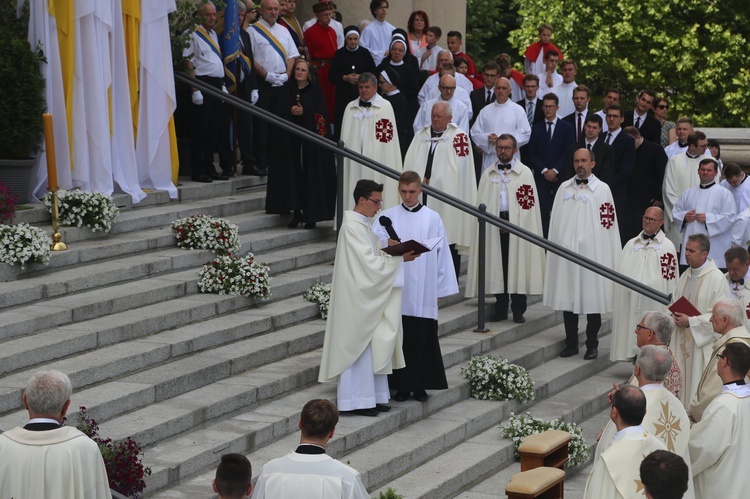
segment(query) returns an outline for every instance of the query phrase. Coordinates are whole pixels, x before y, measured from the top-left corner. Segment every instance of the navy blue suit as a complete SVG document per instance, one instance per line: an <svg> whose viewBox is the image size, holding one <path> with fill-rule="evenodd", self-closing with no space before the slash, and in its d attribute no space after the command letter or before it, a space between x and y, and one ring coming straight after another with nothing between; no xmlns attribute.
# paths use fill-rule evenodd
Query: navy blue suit
<svg viewBox="0 0 750 499"><path fill-rule="evenodd" d="M612 163L613 171L609 185L612 192L615 203L615 208L619 219L626 213L628 194L628 185L635 169L635 143L632 137L621 131L610 144L613 152L612 157L614 161ZM628 232L624 223L620 227L621 241L628 241L625 238ZM602 132L600 135L600 140L606 140L608 132Z"/></svg>
<svg viewBox="0 0 750 499"><path fill-rule="evenodd" d="M639 128L639 131L645 140L661 145L661 124L649 111ZM628 126L635 126L634 119L634 110L630 110L624 113L624 120L622 126L624 128Z"/></svg>
<svg viewBox="0 0 750 499"><path fill-rule="evenodd" d="M547 120L542 120L533 126L529 143L527 148L529 161L528 165L534 172L538 193L544 236L547 237L552 206L556 192L562 181L566 168L566 159L569 148L575 141L575 132L572 126L557 118L551 142L548 138L547 131ZM550 182L545 179L542 173L543 169L557 169L558 175L556 182Z"/></svg>

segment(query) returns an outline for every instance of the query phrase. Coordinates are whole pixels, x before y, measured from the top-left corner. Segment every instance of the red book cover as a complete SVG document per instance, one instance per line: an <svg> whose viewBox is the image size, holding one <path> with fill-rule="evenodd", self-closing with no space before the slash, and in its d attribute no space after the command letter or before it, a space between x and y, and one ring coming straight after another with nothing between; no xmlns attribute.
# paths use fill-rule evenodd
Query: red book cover
<svg viewBox="0 0 750 499"><path fill-rule="evenodd" d="M673 313L681 313L691 317L702 315L687 299L683 296L670 306L667 308Z"/></svg>

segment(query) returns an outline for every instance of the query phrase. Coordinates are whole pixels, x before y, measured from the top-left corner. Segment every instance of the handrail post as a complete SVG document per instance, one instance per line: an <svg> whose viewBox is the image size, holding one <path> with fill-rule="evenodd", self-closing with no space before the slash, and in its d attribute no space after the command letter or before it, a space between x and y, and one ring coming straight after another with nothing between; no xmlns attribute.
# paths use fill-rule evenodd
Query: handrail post
<svg viewBox="0 0 750 499"><path fill-rule="evenodd" d="M478 288L478 297L477 328L473 331L483 333L488 331L485 326L485 279L486 257L486 221L482 218L478 218L479 229L478 238L478 274L477 278ZM482 215L486 215L486 204L480 204L478 208Z"/></svg>
<svg viewBox="0 0 750 499"><path fill-rule="evenodd" d="M337 144L340 152L336 152L336 164L337 186L336 209L336 231L338 232L343 222L344 200L344 196L345 196L343 183L344 169L344 156L340 151L343 150L345 143L340 139Z"/></svg>

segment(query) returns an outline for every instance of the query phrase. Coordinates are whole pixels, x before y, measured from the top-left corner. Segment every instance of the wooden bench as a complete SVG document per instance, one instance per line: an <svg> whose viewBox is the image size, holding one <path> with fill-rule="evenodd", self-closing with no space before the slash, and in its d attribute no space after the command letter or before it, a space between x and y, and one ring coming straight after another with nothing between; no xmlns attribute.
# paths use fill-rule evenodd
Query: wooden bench
<svg viewBox="0 0 750 499"><path fill-rule="evenodd" d="M542 466L547 467L563 469L568 460L568 445L571 439L570 433L559 430L548 430L538 434L531 435L525 438L519 447L519 453L521 460L521 471L528 471Z"/></svg>
<svg viewBox="0 0 750 499"><path fill-rule="evenodd" d="M540 467L527 471L523 471L514 475L511 479L510 483L506 486L506 494L509 499L563 499L565 472L559 468L547 467Z"/></svg>

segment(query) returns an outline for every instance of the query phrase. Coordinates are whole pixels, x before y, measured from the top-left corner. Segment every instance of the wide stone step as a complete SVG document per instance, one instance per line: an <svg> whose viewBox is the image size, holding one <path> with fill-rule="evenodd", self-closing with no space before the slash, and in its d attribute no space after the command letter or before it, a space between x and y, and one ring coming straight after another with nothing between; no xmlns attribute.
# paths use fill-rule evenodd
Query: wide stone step
<svg viewBox="0 0 750 499"><path fill-rule="evenodd" d="M257 471L262 464L289 451L298 439L296 425L302 405L311 398L335 399L335 386L331 384L314 384L309 387L261 406L254 410L231 419L165 443L147 451L146 458L154 470L149 487L152 492L175 478L175 474L183 477L201 466L209 469L184 483L157 495L156 497L197 497L200 489L205 486L205 476L210 475L220 454L227 452L249 452ZM463 417L472 422L460 427L475 433L497 423L502 414L491 413L503 404L493 402L482 404L472 399L468 400L468 382L460 374L460 364L447 369L450 389L432 392L432 396L426 404L411 402L395 404L393 410L374 419L343 416L337 428L336 436L329 446L329 454L340 456L362 472L370 489L394 466L403 472L402 459L412 460L417 455L430 455L430 450L451 440L454 431L435 431L435 421L429 420L420 432L430 435L440 443L428 443L416 450L419 440L415 435L403 435L398 428L407 427L442 410L451 411L456 417L444 418L450 421ZM500 337L514 337L523 326L509 324L500 332L481 334L465 331L440 339L444 360L455 357L455 350L465 350L467 359L471 352L492 351L486 341L491 337L499 337L493 343L500 345L507 342ZM586 378L606 364L606 360L587 362L580 359L566 364L571 370L564 378L571 384ZM534 305L529 310L527 324L550 319L559 320L558 314ZM403 458L397 451L369 452L382 441L389 440L391 435L401 435L383 449L406 447L414 454ZM467 416L471 411L462 407L467 402L472 406L487 408L490 414ZM557 349L551 349L549 355L557 355L563 349L559 336L550 341L559 345ZM362 447L362 461L369 463L361 468L353 463ZM540 384L537 390L540 394L551 390ZM197 441L205 445L202 453L194 446ZM382 462L376 470L373 463L382 457ZM185 460L187 452L194 452L194 458ZM456 339L450 347L446 341ZM372 478L366 474L373 470ZM471 337L475 346L469 345ZM546 384L557 382L549 379ZM532 340L533 336L520 341Z"/></svg>

